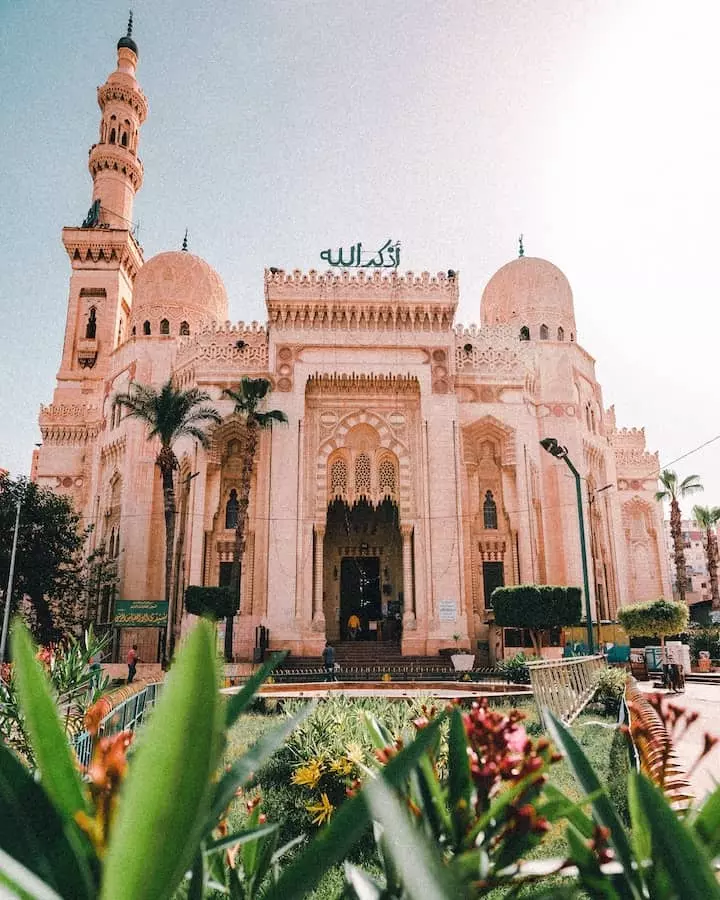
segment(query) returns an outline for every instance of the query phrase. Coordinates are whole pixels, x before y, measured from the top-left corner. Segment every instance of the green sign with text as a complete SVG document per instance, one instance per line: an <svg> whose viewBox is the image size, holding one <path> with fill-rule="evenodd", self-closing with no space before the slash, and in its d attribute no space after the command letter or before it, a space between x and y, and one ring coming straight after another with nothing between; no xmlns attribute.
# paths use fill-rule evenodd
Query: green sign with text
<svg viewBox="0 0 720 900"><path fill-rule="evenodd" d="M168 604L164 601L135 601L121 600L116 602L115 607L114 625L125 627L163 627L167 625L167 614Z"/></svg>

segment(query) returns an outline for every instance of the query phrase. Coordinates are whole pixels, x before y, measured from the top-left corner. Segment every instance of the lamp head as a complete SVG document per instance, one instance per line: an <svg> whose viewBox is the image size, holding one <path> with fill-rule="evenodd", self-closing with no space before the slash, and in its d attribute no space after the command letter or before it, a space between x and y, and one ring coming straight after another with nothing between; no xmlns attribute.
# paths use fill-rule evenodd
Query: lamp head
<svg viewBox="0 0 720 900"><path fill-rule="evenodd" d="M560 445L557 439L549 437L540 441L541 446L554 457L561 459L566 457L568 452L566 447Z"/></svg>

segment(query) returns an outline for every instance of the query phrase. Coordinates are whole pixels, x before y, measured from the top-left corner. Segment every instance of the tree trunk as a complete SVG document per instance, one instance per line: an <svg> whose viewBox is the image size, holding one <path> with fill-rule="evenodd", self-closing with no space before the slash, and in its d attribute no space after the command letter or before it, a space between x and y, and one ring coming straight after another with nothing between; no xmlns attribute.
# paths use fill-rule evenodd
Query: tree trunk
<svg viewBox="0 0 720 900"><path fill-rule="evenodd" d="M542 630L535 629L531 628L529 630L531 638L533 645L533 649L536 656L541 657L542 643Z"/></svg>
<svg viewBox="0 0 720 900"><path fill-rule="evenodd" d="M176 457L170 448L163 448L158 457L157 464L161 470L164 502L164 512L166 545L165 550L165 573L164 598L167 604L168 618L163 656L163 661L165 665L169 664L174 648L175 639L173 599L172 594L172 576L176 510L173 472L177 465Z"/></svg>
<svg viewBox="0 0 720 900"><path fill-rule="evenodd" d="M679 598L681 602L686 602L686 565L682 537L682 525L680 508L677 500L674 497L671 502L670 528L674 546L674 557L676 568L676 575L678 587Z"/></svg>
<svg viewBox="0 0 720 900"><path fill-rule="evenodd" d="M238 515L236 528L230 584L232 596L237 602L240 610L240 579L241 567L245 546L245 537L252 477L258 440L258 425L250 416L245 424L246 431L242 443L242 462L241 479L238 488ZM233 622L234 616L227 617L225 647L226 659L232 660Z"/></svg>
<svg viewBox="0 0 720 900"><path fill-rule="evenodd" d="M707 528L707 543L706 550L708 571L710 583L712 607L713 610L720 609L720 593L718 589L718 576L717 572L718 564L718 550L717 537L711 528Z"/></svg>

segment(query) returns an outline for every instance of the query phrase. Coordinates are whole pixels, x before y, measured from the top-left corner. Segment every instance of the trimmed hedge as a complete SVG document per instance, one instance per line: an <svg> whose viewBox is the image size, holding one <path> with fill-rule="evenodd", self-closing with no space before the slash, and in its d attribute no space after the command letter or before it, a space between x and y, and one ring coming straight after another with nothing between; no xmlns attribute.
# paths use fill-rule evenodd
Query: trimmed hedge
<svg viewBox="0 0 720 900"><path fill-rule="evenodd" d="M503 627L526 628L534 630L548 630L552 628L578 624L581 618L581 588L532 584L496 588L493 592L491 600L496 624Z"/></svg>
<svg viewBox="0 0 720 900"><path fill-rule="evenodd" d="M654 601L634 604L621 608L618 612L618 620L624 629L630 637L651 637L662 638L683 632L687 626L689 613L688 606L684 603L666 600L661 598Z"/></svg>
<svg viewBox="0 0 720 900"><path fill-rule="evenodd" d="M230 587L217 587L189 586L185 592L185 607L188 613L195 615L216 619L226 618L233 615L237 612L237 603L233 601Z"/></svg>

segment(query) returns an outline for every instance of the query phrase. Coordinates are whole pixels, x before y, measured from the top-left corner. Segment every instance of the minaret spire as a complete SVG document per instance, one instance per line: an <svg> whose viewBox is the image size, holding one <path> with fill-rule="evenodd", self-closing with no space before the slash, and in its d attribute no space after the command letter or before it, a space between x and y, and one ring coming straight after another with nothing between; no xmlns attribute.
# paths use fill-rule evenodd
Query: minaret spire
<svg viewBox="0 0 720 900"><path fill-rule="evenodd" d="M182 251L187 252L188 252L188 230L186 227L184 238L182 244Z"/></svg>
<svg viewBox="0 0 720 900"><path fill-rule="evenodd" d="M521 233L519 236L519 243L518 254L519 258L523 258L524 254L523 234Z"/></svg>

